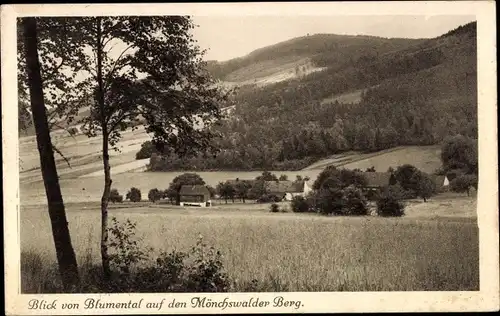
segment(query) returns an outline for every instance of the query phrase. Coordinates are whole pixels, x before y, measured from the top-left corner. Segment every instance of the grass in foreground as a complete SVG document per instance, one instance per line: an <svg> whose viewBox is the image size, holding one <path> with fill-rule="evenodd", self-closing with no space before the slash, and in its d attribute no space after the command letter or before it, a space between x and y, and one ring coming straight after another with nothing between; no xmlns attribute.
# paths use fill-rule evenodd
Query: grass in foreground
<svg viewBox="0 0 500 316"><path fill-rule="evenodd" d="M195 244L197 235L202 234L207 244L215 246L223 255L222 262L230 282L229 291L461 291L479 290L479 247L477 222L473 219L435 219L431 220L406 218L390 219L368 217L360 218L321 217L304 214L276 214L253 212L234 215L238 212L210 212L155 210L147 208L128 213L117 209L113 215L122 220L128 218L137 223L137 231L147 245L156 249L156 253L175 250L185 251ZM49 224L46 214L30 212L35 218L21 224L22 231L22 292L47 292L59 291ZM69 212L70 228L84 279L89 273L84 270L99 263L98 211Z"/></svg>

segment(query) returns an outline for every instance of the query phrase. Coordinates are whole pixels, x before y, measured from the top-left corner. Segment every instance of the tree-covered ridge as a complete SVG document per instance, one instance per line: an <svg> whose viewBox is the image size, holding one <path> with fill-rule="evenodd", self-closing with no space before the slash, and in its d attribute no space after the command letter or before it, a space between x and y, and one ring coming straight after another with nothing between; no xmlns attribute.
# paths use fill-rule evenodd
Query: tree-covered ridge
<svg viewBox="0 0 500 316"><path fill-rule="evenodd" d="M235 97L236 107L230 118L219 129L223 137L216 140L217 146L223 150L214 157L205 158L200 157L182 161L172 156L161 159L157 156L152 161L151 170L189 169L194 167L202 169L270 169L279 170L303 168L315 160L329 155L351 150L366 151L376 151L402 145L429 145L441 143L447 136L459 134L477 139L477 83L475 22L457 31L435 39L418 41L416 45L401 50L378 54L371 51L358 51L356 60L349 60L341 66L335 65L323 71L301 78L262 87L242 87ZM350 92L361 89L361 101L357 103L324 102L326 97ZM359 37L360 40L374 41L379 39ZM339 53L332 50L332 56Z"/></svg>
<svg viewBox="0 0 500 316"><path fill-rule="evenodd" d="M311 58L314 64L319 67L340 68L349 63L355 63L365 55L370 54L379 55L393 51L397 51L414 45L423 41L414 39L390 39L372 36L356 36L329 34L315 34L313 35L300 37L255 50L246 56L229 60L224 62L210 61L208 64L208 70L217 78L224 80L230 80L235 78L234 73L242 69L251 67L267 61L273 61L278 64L287 62L292 58Z"/></svg>

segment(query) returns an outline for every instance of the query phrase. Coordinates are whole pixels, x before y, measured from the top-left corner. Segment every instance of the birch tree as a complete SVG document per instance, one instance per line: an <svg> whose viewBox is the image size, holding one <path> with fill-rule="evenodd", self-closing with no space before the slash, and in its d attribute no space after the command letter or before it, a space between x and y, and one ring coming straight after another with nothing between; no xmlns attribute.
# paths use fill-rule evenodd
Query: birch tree
<svg viewBox="0 0 500 316"><path fill-rule="evenodd" d="M74 64L81 80L76 84L78 92L83 95L80 102L72 104L78 107L89 104L90 114L82 119L83 127L89 137L99 136L102 140L101 146L104 175L103 190L101 200L101 254L104 276L109 277L111 273L108 252L108 205L112 181L109 151L114 149L118 151L118 143L126 129L136 129L140 125L144 126L146 132L151 134L153 142L161 153L167 148L171 151L183 156L196 154L200 152L209 153L215 151L210 140L217 135L212 126L222 118L221 107L227 101L231 91L223 91L205 70L202 58L204 52L198 47L190 32L195 26L189 17L179 16L149 17L101 17L65 18L78 33L74 40L79 47L76 51L85 53L78 55L78 62Z"/></svg>

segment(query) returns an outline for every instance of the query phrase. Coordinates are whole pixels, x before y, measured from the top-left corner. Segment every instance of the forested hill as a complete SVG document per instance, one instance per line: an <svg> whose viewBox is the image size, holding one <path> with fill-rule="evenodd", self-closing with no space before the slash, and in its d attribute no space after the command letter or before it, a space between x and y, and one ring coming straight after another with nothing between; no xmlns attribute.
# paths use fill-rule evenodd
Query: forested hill
<svg viewBox="0 0 500 316"><path fill-rule="evenodd" d="M461 134L477 138L477 73L476 22L460 27L434 39L387 39L363 36L317 35L303 37L258 50L245 57L219 64L211 63L208 68L223 81L244 82L235 98L236 108L220 129L224 137L217 142L222 151L216 158L178 161L174 157L158 165L157 170L195 166L202 169L298 169L319 158L346 151L375 151L402 145L425 145L438 144L447 136ZM271 77L273 71L284 71L288 66L299 74L291 79L256 85L250 83L262 75ZM321 70L301 74L301 65L293 62L305 58L308 66Z"/></svg>

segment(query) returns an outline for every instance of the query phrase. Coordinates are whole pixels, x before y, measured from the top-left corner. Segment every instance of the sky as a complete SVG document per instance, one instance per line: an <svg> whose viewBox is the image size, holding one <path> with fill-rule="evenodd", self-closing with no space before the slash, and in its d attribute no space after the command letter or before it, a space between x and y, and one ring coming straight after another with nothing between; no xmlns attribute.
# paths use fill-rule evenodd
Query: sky
<svg viewBox="0 0 500 316"><path fill-rule="evenodd" d="M443 34L459 26L475 20L475 16L463 16L459 15L447 16L411 16L405 15L393 16L279 16L210 16L193 16L193 22L199 26L192 32L200 48L208 50L204 59L222 61L244 56L256 49L297 37L304 36L308 34L327 33L353 35L369 35L392 38L396 37L405 38L432 38Z"/></svg>

